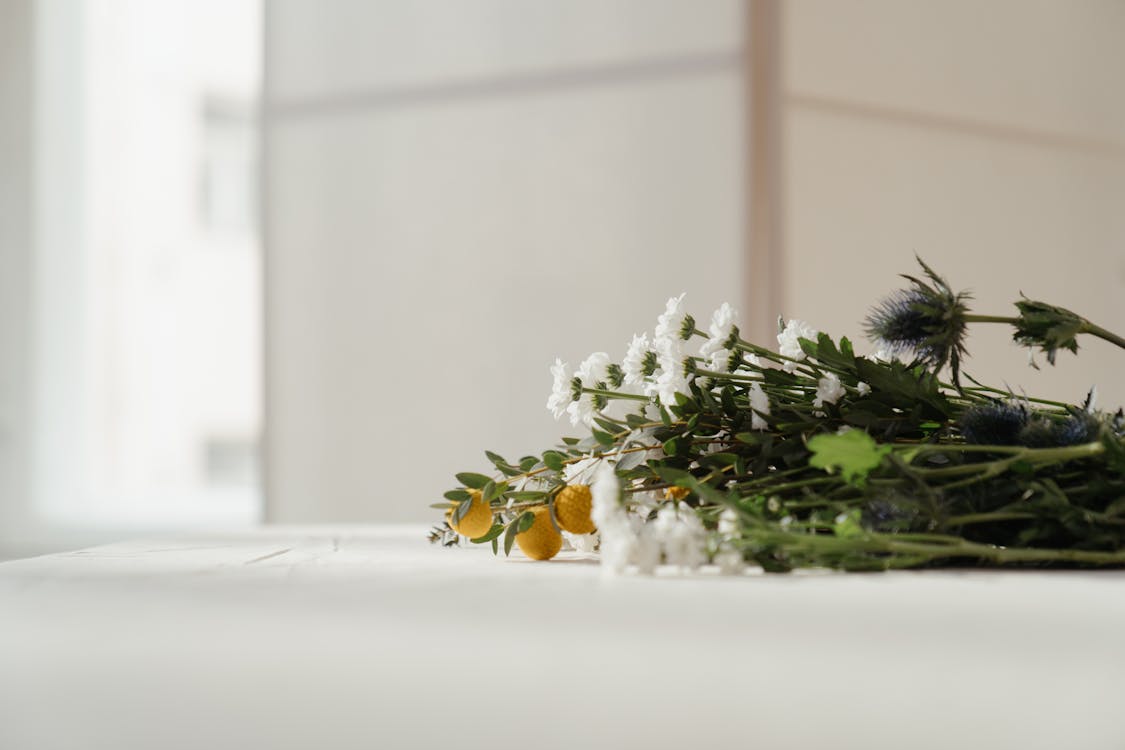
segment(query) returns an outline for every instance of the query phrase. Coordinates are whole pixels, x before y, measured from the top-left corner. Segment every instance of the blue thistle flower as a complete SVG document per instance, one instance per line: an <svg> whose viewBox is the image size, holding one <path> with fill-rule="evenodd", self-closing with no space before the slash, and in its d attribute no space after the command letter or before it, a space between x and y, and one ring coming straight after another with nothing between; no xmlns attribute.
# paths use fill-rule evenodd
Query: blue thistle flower
<svg viewBox="0 0 1125 750"><path fill-rule="evenodd" d="M1030 419L1020 430L1018 436L1018 443L1027 447L1038 448L1054 447L1059 445L1059 439L1058 426L1048 418L1041 418Z"/></svg>
<svg viewBox="0 0 1125 750"><path fill-rule="evenodd" d="M965 303L970 297L968 293L952 291L947 282L926 265L920 258L916 258L931 284L912 276L903 275L911 284L910 288L898 291L881 301L870 313L866 320L866 331L870 337L895 352L911 351L916 359L936 371L948 364L951 369L954 383L959 386L960 363L966 352L963 342L966 333L968 308Z"/></svg>
<svg viewBox="0 0 1125 750"><path fill-rule="evenodd" d="M970 407L961 416L959 425L962 436L967 443L981 445L1019 445L1021 432L1027 424L1029 416L1026 408L1023 405L991 401Z"/></svg>
<svg viewBox="0 0 1125 750"><path fill-rule="evenodd" d="M1100 428L1100 421L1092 414L1082 411L1075 411L1068 418L1056 426L1056 444L1060 446L1068 446L1088 443L1098 439Z"/></svg>

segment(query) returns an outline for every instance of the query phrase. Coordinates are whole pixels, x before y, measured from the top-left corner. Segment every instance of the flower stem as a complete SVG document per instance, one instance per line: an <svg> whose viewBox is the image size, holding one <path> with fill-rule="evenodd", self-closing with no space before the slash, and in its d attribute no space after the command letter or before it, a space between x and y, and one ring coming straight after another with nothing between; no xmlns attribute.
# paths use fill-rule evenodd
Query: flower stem
<svg viewBox="0 0 1125 750"><path fill-rule="evenodd" d="M968 314L963 317L966 322L991 323L998 323L1014 325L1018 323L1019 319L1015 317L1007 316L998 316L971 314Z"/></svg>
<svg viewBox="0 0 1125 750"><path fill-rule="evenodd" d="M1084 322L1083 331L1116 345L1121 348L1125 349L1125 339L1116 334L1088 321Z"/></svg>

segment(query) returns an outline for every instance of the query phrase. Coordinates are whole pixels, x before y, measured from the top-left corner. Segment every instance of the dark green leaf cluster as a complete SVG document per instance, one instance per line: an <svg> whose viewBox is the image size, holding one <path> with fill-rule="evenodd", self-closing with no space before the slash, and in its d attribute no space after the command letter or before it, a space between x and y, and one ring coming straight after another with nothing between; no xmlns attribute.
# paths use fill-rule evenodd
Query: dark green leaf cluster
<svg viewBox="0 0 1125 750"><path fill-rule="evenodd" d="M1049 363L1054 366L1058 350L1064 349L1076 354L1078 350L1077 335L1087 331L1088 322L1077 314L1064 308L1025 298L1015 302L1019 315L1015 323L1014 340L1023 346L1036 347L1045 353Z"/></svg>

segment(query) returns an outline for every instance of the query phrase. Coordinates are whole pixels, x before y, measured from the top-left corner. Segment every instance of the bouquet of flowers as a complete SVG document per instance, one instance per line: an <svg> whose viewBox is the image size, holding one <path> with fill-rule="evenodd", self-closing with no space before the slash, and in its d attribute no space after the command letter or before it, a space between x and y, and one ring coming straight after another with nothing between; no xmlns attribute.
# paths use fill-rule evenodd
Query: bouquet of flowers
<svg viewBox="0 0 1125 750"><path fill-rule="evenodd" d="M848 338L835 339L798 320L779 321L776 351L743 340L727 303L714 312L705 331L683 308L683 295L670 299L652 334L634 336L620 364L603 353L592 354L574 371L557 359L547 408L584 432L550 449L511 460L486 450L493 471L457 473L459 486L445 493L445 522L430 533L431 540L451 547L466 539L509 554L514 546L533 559L550 560L567 544L579 552L596 553L606 571L652 573L661 564L692 570L708 564L733 574L755 565L770 573L812 567L862 571L943 566L1125 566L1125 414L1098 410L1094 389L1080 406L1016 393L980 383L963 371L969 324L1010 324L1016 343L1042 352L1053 366L1059 349L1077 353L1079 336L1096 336L1125 348L1125 339L1062 307L1021 297L1013 317L978 315L969 310L970 295L958 292L919 259L923 274L874 307L865 325L878 349L858 356Z"/></svg>

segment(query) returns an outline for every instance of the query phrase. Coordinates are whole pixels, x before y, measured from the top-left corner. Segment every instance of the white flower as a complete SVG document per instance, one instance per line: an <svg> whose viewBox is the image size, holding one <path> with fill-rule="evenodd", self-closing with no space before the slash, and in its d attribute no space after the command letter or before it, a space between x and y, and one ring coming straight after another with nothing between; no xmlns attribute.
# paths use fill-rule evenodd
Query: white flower
<svg viewBox="0 0 1125 750"><path fill-rule="evenodd" d="M656 570L661 558L661 544L652 526L642 524L636 531L633 537L631 549L630 561L637 566L637 572L643 575L652 575Z"/></svg>
<svg viewBox="0 0 1125 750"><path fill-rule="evenodd" d="M896 349L885 344L880 344L876 349L869 357L874 361L888 363L899 361L901 360Z"/></svg>
<svg viewBox="0 0 1125 750"><path fill-rule="evenodd" d="M583 393L579 399L568 404L566 411L570 418L571 424L575 426L582 424L591 428L594 424L594 418L597 413L592 395Z"/></svg>
<svg viewBox="0 0 1125 750"><path fill-rule="evenodd" d="M856 386L858 394L861 396L865 396L870 394L872 389L867 383L863 381L859 381Z"/></svg>
<svg viewBox="0 0 1125 750"><path fill-rule="evenodd" d="M663 369L656 383L656 390L660 403L667 407L676 406L676 393L688 394L688 379L683 375L682 368Z"/></svg>
<svg viewBox="0 0 1125 750"><path fill-rule="evenodd" d="M660 509L653 524L653 531L662 544L665 559L668 564L680 566L686 569L694 569L706 562L706 532L695 511L688 506L670 503Z"/></svg>
<svg viewBox="0 0 1125 750"><path fill-rule="evenodd" d="M757 430L764 430L768 429L768 423L758 412L766 415L770 414L770 404L768 396L764 391L760 383L754 382L749 389L749 398L750 406L754 411L751 421L751 428Z"/></svg>
<svg viewBox="0 0 1125 750"><path fill-rule="evenodd" d="M608 367L611 361L607 353L597 352L592 354L583 361L575 373L575 377L581 381L583 387L593 388L603 385L608 376ZM578 399L568 403L565 410L569 414L572 425L582 424L588 427L594 426L594 418L597 412L593 394L584 393Z"/></svg>
<svg viewBox="0 0 1125 750"><path fill-rule="evenodd" d="M603 572L607 574L621 573L630 562L635 544L635 535L625 510L619 502L620 484L613 466L608 462L603 462L595 473L591 486L592 502L592 519L598 528L600 557Z"/></svg>
<svg viewBox="0 0 1125 750"><path fill-rule="evenodd" d="M562 533L564 538L575 551L586 553L592 553L596 551L598 542L598 534L596 531L589 534L573 534L564 530Z"/></svg>
<svg viewBox="0 0 1125 750"><path fill-rule="evenodd" d="M581 364L575 374L586 387L593 387L597 384L606 382L608 378L608 367L611 363L610 357L604 352L595 352L587 357Z"/></svg>
<svg viewBox="0 0 1125 750"><path fill-rule="evenodd" d="M567 364L556 358L555 363L550 369L554 379L551 393L547 401L547 407L553 414L555 419L559 419L567 410L567 406L572 402L570 386L571 382Z"/></svg>
<svg viewBox="0 0 1125 750"><path fill-rule="evenodd" d="M664 339L658 342L658 361L660 370L655 383L649 389L650 395L655 394L663 405L672 406L676 405L675 393L688 393L689 380L684 373L684 356L680 340Z"/></svg>
<svg viewBox="0 0 1125 750"><path fill-rule="evenodd" d="M733 335L735 330L734 321L736 313L728 303L724 303L713 313L709 327L709 338L705 341L700 350L700 356L707 359L709 369L719 372L727 371L732 353L726 346Z"/></svg>
<svg viewBox="0 0 1125 750"><path fill-rule="evenodd" d="M818 407L828 404L833 404L846 394L846 390L840 381L838 376L833 373L828 373L818 380L816 393L816 397L813 402L813 406Z"/></svg>
<svg viewBox="0 0 1125 750"><path fill-rule="evenodd" d="M800 345L799 339L809 339L815 341L818 335L818 331L802 321L796 320L789 320L783 331L776 336L779 346L779 354L793 360L802 361L806 359L806 355ZM789 371L795 366L793 362L787 362L785 369Z"/></svg>
<svg viewBox="0 0 1125 750"><path fill-rule="evenodd" d="M587 456L577 461L566 465L563 467L563 477L567 484L589 484L590 479L595 473L603 459L597 456Z"/></svg>
<svg viewBox="0 0 1125 750"><path fill-rule="evenodd" d="M663 342L678 342L683 340L682 333L685 320L687 316L682 304L685 292L677 297L670 298L666 304L665 311L659 316L655 332L654 342L659 348Z"/></svg>
<svg viewBox="0 0 1125 750"><path fill-rule="evenodd" d="M734 322L737 316L737 312L732 307L729 303L724 302L712 315L709 327L709 333L711 338L726 339L732 335L734 327Z"/></svg>
<svg viewBox="0 0 1125 750"><path fill-rule="evenodd" d="M721 513L718 520L718 531L725 541L737 535L739 528L739 520L737 512L730 508L726 508Z"/></svg>
<svg viewBox="0 0 1125 750"><path fill-rule="evenodd" d="M646 332L641 334L633 336L622 364L625 384L634 384L644 382L643 370L645 357L651 346Z"/></svg>
<svg viewBox="0 0 1125 750"><path fill-rule="evenodd" d="M709 369L718 372L727 372L730 368L730 361L733 353L729 350L725 349L720 349L709 354L708 363Z"/></svg>
<svg viewBox="0 0 1125 750"><path fill-rule="evenodd" d="M600 528L612 525L616 521L625 519L625 511L620 502L620 483L613 465L608 462L602 462L594 473L590 487L592 500L591 516L596 526Z"/></svg>
<svg viewBox="0 0 1125 750"><path fill-rule="evenodd" d="M719 567L721 575L738 575L744 572L746 566L741 553L735 550L727 549L721 551L714 556L714 563Z"/></svg>
<svg viewBox="0 0 1125 750"><path fill-rule="evenodd" d="M622 574L632 558L635 544L635 537L626 519L621 519L610 524L599 527L600 545L599 543L600 563L604 574L609 575Z"/></svg>

